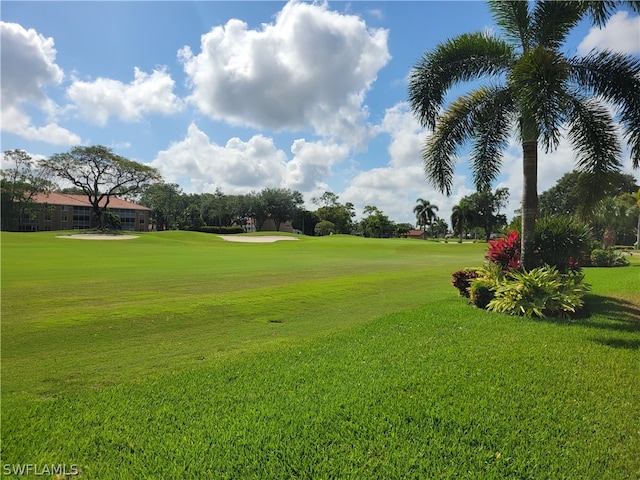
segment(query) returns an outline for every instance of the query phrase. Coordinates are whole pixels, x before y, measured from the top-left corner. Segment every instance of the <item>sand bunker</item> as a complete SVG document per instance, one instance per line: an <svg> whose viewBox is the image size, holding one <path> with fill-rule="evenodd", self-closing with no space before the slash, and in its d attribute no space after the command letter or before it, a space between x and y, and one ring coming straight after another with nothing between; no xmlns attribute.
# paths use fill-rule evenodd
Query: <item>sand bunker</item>
<svg viewBox="0 0 640 480"><path fill-rule="evenodd" d="M286 236L249 236L227 235L217 235L221 238L226 241L238 242L253 243L270 243L278 241L283 241L298 240L298 238Z"/></svg>

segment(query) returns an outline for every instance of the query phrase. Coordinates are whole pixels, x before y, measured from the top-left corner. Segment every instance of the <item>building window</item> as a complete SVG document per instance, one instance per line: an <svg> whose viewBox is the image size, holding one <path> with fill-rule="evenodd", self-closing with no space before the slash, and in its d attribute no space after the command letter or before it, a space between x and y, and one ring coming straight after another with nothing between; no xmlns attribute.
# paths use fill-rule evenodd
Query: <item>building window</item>
<svg viewBox="0 0 640 480"><path fill-rule="evenodd" d="M62 205L61 208L62 211L67 211L68 209L69 208L65 205Z"/></svg>
<svg viewBox="0 0 640 480"><path fill-rule="evenodd" d="M68 216L64 215L62 217L62 222L67 222L67 217Z"/></svg>

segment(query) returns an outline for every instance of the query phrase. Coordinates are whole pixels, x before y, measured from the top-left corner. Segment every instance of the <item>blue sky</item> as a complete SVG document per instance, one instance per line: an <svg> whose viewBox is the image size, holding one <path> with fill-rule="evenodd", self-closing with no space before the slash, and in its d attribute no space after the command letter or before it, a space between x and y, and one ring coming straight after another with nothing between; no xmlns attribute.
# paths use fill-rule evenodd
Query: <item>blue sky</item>
<svg viewBox="0 0 640 480"><path fill-rule="evenodd" d="M459 33L496 29L485 2L273 2L19 2L3 1L1 5L1 150L24 149L36 158L67 151L73 146L101 144L130 159L157 167L166 181L178 183L187 193L213 192L218 187L226 194L246 193L268 187L284 187L302 192L310 210L312 198L328 190L356 206L358 217L365 205L375 205L396 222L416 222L412 210L420 196L439 206L439 215L449 221L451 207L474 190L462 152L451 197L443 196L426 182L419 151L428 133L419 127L407 106L407 76L424 51ZM568 54L584 53L597 46L640 56L640 17L621 10L602 30L580 25L567 43ZM556 152L540 157L539 192L548 188L573 167L573 155L563 142ZM509 187L511 194L508 216L517 208L521 193L520 150L514 141L505 153L503 174L494 187ZM623 161L626 171L640 178L626 155Z"/></svg>

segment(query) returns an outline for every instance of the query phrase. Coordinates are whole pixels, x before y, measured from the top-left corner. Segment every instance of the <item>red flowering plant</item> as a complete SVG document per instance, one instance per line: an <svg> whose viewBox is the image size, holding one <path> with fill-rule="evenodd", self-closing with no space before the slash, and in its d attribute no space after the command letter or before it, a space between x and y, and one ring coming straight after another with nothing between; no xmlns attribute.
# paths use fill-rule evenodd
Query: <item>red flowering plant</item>
<svg viewBox="0 0 640 480"><path fill-rule="evenodd" d="M500 265L503 272L514 270L521 270L521 246L518 232L512 230L506 237L493 240L488 242L489 246L485 259L489 261Z"/></svg>

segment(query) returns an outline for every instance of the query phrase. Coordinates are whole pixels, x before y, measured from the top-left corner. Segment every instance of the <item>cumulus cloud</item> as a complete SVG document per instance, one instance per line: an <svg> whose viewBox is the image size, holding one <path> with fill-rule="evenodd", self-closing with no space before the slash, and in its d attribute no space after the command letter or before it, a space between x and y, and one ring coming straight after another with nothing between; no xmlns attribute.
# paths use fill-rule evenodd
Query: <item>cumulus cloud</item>
<svg viewBox="0 0 640 480"><path fill-rule="evenodd" d="M363 123L368 114L362 106L364 96L376 78L378 72L390 59L387 44L387 31L383 29L370 29L358 16L342 14L329 10L327 4L315 4L290 1L277 15L274 23L262 25L260 29L250 30L247 24L237 19L232 19L223 26L216 27L201 37L200 53L194 54L187 45L179 53L193 90L189 99L201 111L213 119L226 121L233 124L280 130L303 130L311 127L320 135L347 138L356 143L366 132Z"/></svg>
<svg viewBox="0 0 640 480"><path fill-rule="evenodd" d="M175 82L167 72L165 68L154 70L150 75L134 67L134 80L127 84L114 79L102 78L89 82L74 80L67 92L67 96L75 105L82 117L91 122L101 126L105 125L110 117L114 116L126 122L137 122L146 114L156 114L169 115L182 110L182 102L173 92Z"/></svg>
<svg viewBox="0 0 640 480"><path fill-rule="evenodd" d="M315 192L326 187L323 180L331 175L331 166L346 159L350 149L344 144L339 144L331 142L309 142L304 139L294 140L291 151L294 155L293 159L287 163L286 176L282 183L284 187L303 192Z"/></svg>
<svg viewBox="0 0 640 480"><path fill-rule="evenodd" d="M348 153L347 147L325 142L308 142L303 139L296 140L290 148L294 158L289 160L285 152L277 148L273 139L260 135L254 135L247 142L236 137L229 139L224 146L216 144L193 123L189 126L186 136L182 141L171 144L168 149L160 152L152 163L154 167L158 168L167 181L179 183L189 192L213 192L217 188L228 194L237 194L260 190L267 187L281 187L299 191L304 194L326 187L322 182L325 177L330 174L331 166L345 157Z"/></svg>
<svg viewBox="0 0 640 480"><path fill-rule="evenodd" d="M464 185L465 181L464 176L455 176L453 195L449 197L440 193L429 184L424 173L420 152L427 133L420 126L411 112L407 103L399 103L387 109L377 132L381 135L390 135L388 150L389 159L386 166L356 173L348 188L340 194L340 200L352 202L360 215L366 205L375 205L391 219L397 222L406 222L415 224L415 217L413 211L417 198L427 199L439 207L438 216L448 221L451 209L468 191Z"/></svg>
<svg viewBox="0 0 640 480"><path fill-rule="evenodd" d="M43 89L49 85L60 85L64 78L64 71L55 63L56 53L53 39L44 37L33 29L27 29L16 23L0 22L0 42L2 46L2 54L0 58L0 118L3 131L15 134L27 139L60 145L80 144L80 138L66 129L59 126L53 118L44 126L33 126L31 117L25 111L25 105L35 106L47 115L53 117L57 109L55 103L48 98Z"/></svg>
<svg viewBox="0 0 640 480"><path fill-rule="evenodd" d="M607 49L618 52L628 54L640 54L640 16L631 16L627 11L620 11L611 17L607 23L603 28L592 27L587 35L579 45L577 49L579 54L585 55L593 49L597 49L602 50Z"/></svg>
<svg viewBox="0 0 640 480"><path fill-rule="evenodd" d="M64 77L63 70L55 63L56 53L53 38L46 38L32 29L25 29L20 24L0 22L0 41L2 45L1 68L1 88L3 105L14 105L21 102L29 102L35 104L42 105L47 103L47 98L42 89L47 84L60 84Z"/></svg>

